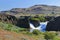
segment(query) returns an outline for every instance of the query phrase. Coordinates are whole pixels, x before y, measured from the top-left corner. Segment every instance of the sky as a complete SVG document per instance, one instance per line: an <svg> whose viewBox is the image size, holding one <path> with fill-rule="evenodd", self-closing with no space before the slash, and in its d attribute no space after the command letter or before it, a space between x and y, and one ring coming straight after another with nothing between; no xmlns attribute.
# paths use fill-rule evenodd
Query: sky
<svg viewBox="0 0 60 40"><path fill-rule="evenodd" d="M49 5L60 6L60 0L0 0L0 11L5 10L9 10L13 8L26 8L30 7L34 5L42 4Z"/></svg>

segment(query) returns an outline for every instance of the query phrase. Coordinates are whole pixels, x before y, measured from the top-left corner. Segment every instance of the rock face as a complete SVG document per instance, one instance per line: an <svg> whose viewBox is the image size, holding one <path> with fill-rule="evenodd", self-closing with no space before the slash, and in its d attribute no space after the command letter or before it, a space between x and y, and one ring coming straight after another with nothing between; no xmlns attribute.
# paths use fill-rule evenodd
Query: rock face
<svg viewBox="0 0 60 40"><path fill-rule="evenodd" d="M29 16L23 16L21 17L17 20L17 24L16 25L23 28L30 28L30 23L31 23L35 26L33 27L38 27L40 24L41 23L37 20L30 20L31 17Z"/></svg>
<svg viewBox="0 0 60 40"><path fill-rule="evenodd" d="M58 17L57 17L53 20L48 23L46 29L48 31L60 31L60 16Z"/></svg>
<svg viewBox="0 0 60 40"><path fill-rule="evenodd" d="M6 14L0 14L0 22L4 22L16 25L16 26L25 28L29 28L29 17L28 16L24 16L17 18L15 16Z"/></svg>
<svg viewBox="0 0 60 40"><path fill-rule="evenodd" d="M13 24L17 24L16 23L17 20L15 16L11 15L4 14L0 14L0 22L4 22Z"/></svg>
<svg viewBox="0 0 60 40"><path fill-rule="evenodd" d="M29 20L27 16L24 16L20 18L17 20L17 22L16 26L18 26L24 28L29 28Z"/></svg>
<svg viewBox="0 0 60 40"><path fill-rule="evenodd" d="M30 16L29 17L27 16L22 17L22 16L17 19L15 16L11 15L4 14L0 14L0 22L3 22L10 23L23 28L30 28L29 22L30 23L31 23L36 27L40 25L40 22L37 20L29 20ZM48 22L46 29L48 31L60 31L60 16L56 17L55 18L53 17L47 17L49 18L45 17L49 20L49 24Z"/></svg>
<svg viewBox="0 0 60 40"><path fill-rule="evenodd" d="M0 22L4 22L13 24L19 27L26 28L30 28L29 22L30 23L31 22L36 28L39 24L39 21L31 20L29 20L30 16L21 16L18 18L14 17L16 16L5 14L0 14Z"/></svg>

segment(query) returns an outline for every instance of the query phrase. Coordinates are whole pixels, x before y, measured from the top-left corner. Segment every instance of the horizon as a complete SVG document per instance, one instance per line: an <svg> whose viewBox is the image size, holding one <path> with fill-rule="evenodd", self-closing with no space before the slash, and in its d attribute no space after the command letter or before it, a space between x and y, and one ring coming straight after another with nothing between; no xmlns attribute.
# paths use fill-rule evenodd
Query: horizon
<svg viewBox="0 0 60 40"><path fill-rule="evenodd" d="M16 8L28 8L35 5L44 5L55 6L59 6L60 8L60 1L58 0L53 0L55 1L49 0L36 0L38 1L34 0L10 0L4 1L6 0L0 0L0 11L11 10L9 9ZM24 2L25 2L25 3L24 4Z"/></svg>

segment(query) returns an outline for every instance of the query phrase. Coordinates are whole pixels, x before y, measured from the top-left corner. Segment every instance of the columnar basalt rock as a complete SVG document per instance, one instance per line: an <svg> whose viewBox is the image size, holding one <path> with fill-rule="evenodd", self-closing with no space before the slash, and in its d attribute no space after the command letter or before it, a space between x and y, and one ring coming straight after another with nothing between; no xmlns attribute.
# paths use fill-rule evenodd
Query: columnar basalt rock
<svg viewBox="0 0 60 40"><path fill-rule="evenodd" d="M0 21L3 22L14 24L17 22L17 18L15 16L6 14L0 14Z"/></svg>
<svg viewBox="0 0 60 40"><path fill-rule="evenodd" d="M16 27L17 26L24 28L29 28L29 17L25 16L21 16L17 21Z"/></svg>
<svg viewBox="0 0 60 40"><path fill-rule="evenodd" d="M60 31L60 16L58 17L57 17L53 20L48 23L46 29L48 31Z"/></svg>
<svg viewBox="0 0 60 40"><path fill-rule="evenodd" d="M38 20L33 20L29 19L33 17L28 16L21 16L18 18L14 17L16 16L5 14L0 14L0 22L4 22L13 24L19 27L26 28L30 28L30 27L29 23L31 23L36 27L38 27L40 25L40 21ZM48 23L46 27L46 31L60 31L60 16L56 17L49 17L47 18L49 22Z"/></svg>

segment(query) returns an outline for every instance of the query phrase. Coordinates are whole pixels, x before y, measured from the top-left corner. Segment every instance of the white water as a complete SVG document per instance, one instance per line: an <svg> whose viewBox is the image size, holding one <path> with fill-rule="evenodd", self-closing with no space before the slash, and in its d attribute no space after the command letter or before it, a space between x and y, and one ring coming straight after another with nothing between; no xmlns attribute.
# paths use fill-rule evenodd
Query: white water
<svg viewBox="0 0 60 40"><path fill-rule="evenodd" d="M30 32L33 32L34 29L44 32L45 32L46 26L48 22L48 21L44 22L40 22L40 26L36 27L33 27L35 26L31 23L29 23L30 25Z"/></svg>

